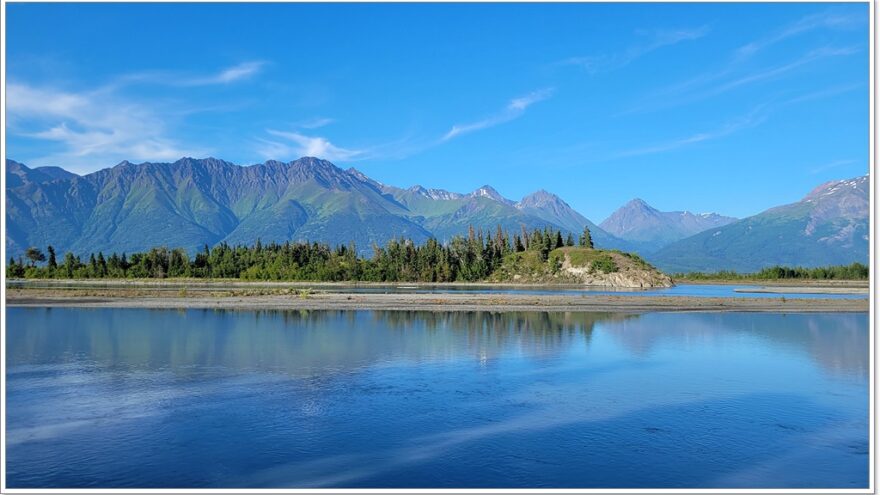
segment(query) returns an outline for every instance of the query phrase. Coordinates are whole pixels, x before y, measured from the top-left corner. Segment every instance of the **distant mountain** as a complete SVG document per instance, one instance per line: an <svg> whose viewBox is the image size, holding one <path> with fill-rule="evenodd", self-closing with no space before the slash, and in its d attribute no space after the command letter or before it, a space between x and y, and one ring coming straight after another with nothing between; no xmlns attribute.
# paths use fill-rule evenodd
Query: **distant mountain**
<svg viewBox="0 0 880 495"><path fill-rule="evenodd" d="M583 226L587 225L591 230L605 234L602 230L568 205L568 204L556 195L542 189L525 197L514 205L519 210L565 227L571 231L579 233L583 230Z"/></svg>
<svg viewBox="0 0 880 495"><path fill-rule="evenodd" d="M420 186L402 189L380 184L383 191L391 195L397 201L407 207L415 221L429 230L442 241L467 231L470 224L494 232L498 224L506 231L519 232L523 226L529 230L550 225L567 233L579 235L586 225L590 230L595 243L599 246L612 249L629 249L629 243L608 234L595 224L575 211L556 195L541 190L524 197L519 203L501 196L493 187L486 185L466 194L456 193L438 189L426 189Z"/></svg>
<svg viewBox="0 0 880 495"><path fill-rule="evenodd" d="M541 191L516 202L506 199L488 185L466 194L415 186L406 190L382 184L353 169L343 170L326 161L307 157L288 163L273 161L243 167L222 160L185 158L172 163L123 163L82 177L56 168L29 168L17 162L7 160L7 248L10 255L18 256L29 246L54 246L58 252L137 251L160 245L183 247L191 251L222 242L251 244L256 241L318 241L336 245L354 241L362 253L369 253L373 243L384 244L389 238L404 236L420 242L434 236L442 241L467 232L469 225L494 232L497 225L511 232L548 226L577 234L588 224L598 247L626 248L626 242L607 234L551 194Z"/></svg>
<svg viewBox="0 0 880 495"><path fill-rule="evenodd" d="M777 264L786 265L817 266L858 262L867 263L869 247L869 177L863 176L853 179L828 182L816 188L798 202L769 209L759 214L719 228L714 228L671 244L650 256L649 260L666 271L713 271L723 269L742 271L754 271Z"/></svg>
<svg viewBox="0 0 880 495"><path fill-rule="evenodd" d="M7 183L7 187L17 187L27 183L37 183L48 182L60 179L69 179L77 175L58 167L48 166L45 167L29 168L20 163L11 160L7 160L6 177Z"/></svg>
<svg viewBox="0 0 880 495"><path fill-rule="evenodd" d="M632 200L614 212L599 225L602 229L620 238L637 243L641 247L640 251L644 253L655 251L671 243L709 229L724 226L737 220L736 218L728 217L713 213L694 214L687 211L662 212L652 207L642 200L637 198Z"/></svg>
<svg viewBox="0 0 880 495"><path fill-rule="evenodd" d="M77 175L60 167L54 166L44 166L42 167L37 167L32 170L41 174L46 178L45 181L48 181L62 179L69 179L77 176Z"/></svg>

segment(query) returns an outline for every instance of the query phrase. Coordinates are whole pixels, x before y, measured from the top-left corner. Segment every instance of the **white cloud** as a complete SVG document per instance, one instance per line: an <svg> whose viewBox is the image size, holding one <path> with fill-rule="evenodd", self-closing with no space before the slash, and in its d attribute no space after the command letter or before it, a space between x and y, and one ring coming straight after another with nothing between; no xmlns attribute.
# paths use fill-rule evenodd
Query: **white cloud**
<svg viewBox="0 0 880 495"><path fill-rule="evenodd" d="M751 72L743 72L736 61L718 72L704 74L678 85L655 92L643 103L634 106L620 113L622 115L657 110L692 103L723 94L741 87L779 78L799 68L828 58L846 56L859 52L861 48L852 46L846 47L836 47L826 46L809 51L794 60L779 64L767 66Z"/></svg>
<svg viewBox="0 0 880 495"><path fill-rule="evenodd" d="M246 62L224 70L214 78L217 82L227 83L247 78L257 73L263 66L265 62Z"/></svg>
<svg viewBox="0 0 880 495"><path fill-rule="evenodd" d="M58 144L62 151L28 160L30 165L58 165L79 172L87 172L125 159L137 160L175 159L187 155L200 155L205 151L184 147L167 135L167 126L157 113L154 107L126 100L105 92L72 92L46 87L34 87L26 84L10 82L7 86L7 110L9 118L9 133Z"/></svg>
<svg viewBox="0 0 880 495"><path fill-rule="evenodd" d="M552 96L553 90L552 88L543 88L545 89L538 90L521 97L515 98L508 103L508 109L514 111L523 111L533 104L544 100Z"/></svg>
<svg viewBox="0 0 880 495"><path fill-rule="evenodd" d="M8 82L7 87L7 108L9 119L9 133L52 143L61 150L28 160L31 165L58 165L80 172L87 172L123 160L169 160L187 156L199 156L207 154L208 150L184 146L169 136L168 121L186 114L205 110L178 107L168 108L153 102L135 100L122 96L122 88L133 83L186 87L232 84L253 77L267 64L261 61L246 61L211 74L191 75L168 71L146 72L124 75L107 84L88 91L70 91L48 86L40 87L18 82Z"/></svg>
<svg viewBox="0 0 880 495"><path fill-rule="evenodd" d="M809 174L817 174L821 172L840 167L856 163L856 160L848 159L843 159L830 162L817 166L810 170Z"/></svg>
<svg viewBox="0 0 880 495"><path fill-rule="evenodd" d="M647 43L634 44L622 52L587 56L573 57L557 63L557 65L570 65L579 66L592 74L609 71L621 68L641 57L660 48L677 44L681 42L695 40L703 37L709 33L709 26L702 26L697 28L673 30L643 31L638 34L651 36Z"/></svg>
<svg viewBox="0 0 880 495"><path fill-rule="evenodd" d="M193 86L226 84L249 78L259 72L266 62L254 61L242 63L225 69L216 74L188 79L184 79L182 85Z"/></svg>
<svg viewBox="0 0 880 495"><path fill-rule="evenodd" d="M806 64L823 58L849 55L857 52L859 49L855 47L834 48L832 47L823 47L809 52L797 60L781 65L767 68L758 72L752 73L717 86L701 95L702 97L720 94L740 86L774 78Z"/></svg>
<svg viewBox="0 0 880 495"><path fill-rule="evenodd" d="M729 121L717 129L698 133L682 138L656 144L651 146L619 152L610 157L615 158L644 155L665 152L695 144L728 136L742 130L758 126L767 120L772 113L777 112L791 105L813 100L831 97L860 88L867 88L863 83L857 83L832 87L817 91L800 95L787 99L779 99L756 106L751 112L737 119ZM841 160L816 169L811 174L836 166L853 163L851 160Z"/></svg>
<svg viewBox="0 0 880 495"><path fill-rule="evenodd" d="M219 85L225 85L251 78L261 71L267 63L263 61L246 61L210 74L195 75L177 71L147 71L127 74L117 77L105 89L113 90L131 84L149 84L184 87L193 87Z"/></svg>
<svg viewBox="0 0 880 495"><path fill-rule="evenodd" d="M721 138L745 129L757 126L765 121L767 117L764 106L759 106L746 115L742 117L729 121L718 128L698 133L645 147L622 151L615 154L611 157L616 158L639 156L666 152L696 144Z"/></svg>
<svg viewBox="0 0 880 495"><path fill-rule="evenodd" d="M858 83L839 85L819 90L814 92L803 94L785 101L784 104L793 104L830 97L845 93L858 89L868 89L867 82L863 83Z"/></svg>
<svg viewBox="0 0 880 495"><path fill-rule="evenodd" d="M304 156L309 156L332 161L348 161L366 158L368 154L367 150L346 149L335 145L323 137L305 135L298 132L289 132L270 129L266 131L277 138L282 138L284 142L263 139L259 140L260 144L257 150L264 158L271 159L296 158Z"/></svg>
<svg viewBox="0 0 880 495"><path fill-rule="evenodd" d="M296 127L307 129L315 129L327 126L335 122L335 119L329 118L320 117L307 120L303 121L296 124Z"/></svg>
<svg viewBox="0 0 880 495"><path fill-rule="evenodd" d="M449 140L464 134L488 128L510 121L519 117L524 114L525 110L530 106L536 103L547 99L552 96L554 88L545 88L533 92L523 96L512 99L501 112L481 120L470 123L453 125L451 129L441 138L441 142Z"/></svg>
<svg viewBox="0 0 880 495"><path fill-rule="evenodd" d="M777 77L803 65L827 58L853 54L862 49L858 47L837 48L826 46L807 52L798 59L785 63L767 66L754 72L749 72L747 63L760 53L785 40L817 30L835 30L848 29L864 25L865 19L860 16L825 12L806 16L763 37L753 40L738 47L728 56L724 66L718 69L701 73L687 80L656 91L646 96L645 100L621 113L626 114L656 110L689 103L720 94L737 87Z"/></svg>
<svg viewBox="0 0 880 495"><path fill-rule="evenodd" d="M791 24L787 25L763 38L752 41L738 48L734 53L734 60L740 60L754 56L760 51L792 37L818 29L833 29L848 28L859 25L863 21L860 17L827 12L805 16Z"/></svg>

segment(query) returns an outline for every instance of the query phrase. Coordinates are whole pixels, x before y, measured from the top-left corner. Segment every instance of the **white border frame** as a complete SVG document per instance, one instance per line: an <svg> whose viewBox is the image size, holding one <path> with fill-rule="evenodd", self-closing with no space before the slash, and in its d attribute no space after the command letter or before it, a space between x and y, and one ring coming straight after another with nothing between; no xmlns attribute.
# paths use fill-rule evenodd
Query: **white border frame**
<svg viewBox="0 0 880 495"><path fill-rule="evenodd" d="M60 494L114 493L137 494L170 493L193 494L218 493L293 493L297 494L316 493L349 493L353 494L408 493L438 494L443 493L468 494L513 493L522 494L569 493L624 493L643 494L654 493L669 494L680 493L691 494L788 493L823 494L832 493L851 494L874 493L877 462L875 418L876 393L875 366L876 328L875 312L877 300L876 283L876 254L875 229L877 220L876 183L875 169L876 163L876 69L875 58L877 46L876 31L878 20L874 0L849 1L835 0L726 0L701 1L697 0L555 0L547 3L856 3L869 5L869 190L870 219L869 262L870 269L869 282L870 291L869 332L869 487L865 489L614 489L344 489L322 488L281 489L15 489L6 487L6 300L5 296L6 284L5 270L6 264L6 186L5 182L6 142L6 4L11 3L78 3L65 0L0 0L0 45L3 51L0 55L0 101L3 107L0 115L0 167L3 171L0 211L0 228L3 241L0 245L0 280L0 309L0 390L4 395L0 399L0 493L25 494L37 493ZM250 3L242 0L186 0L187 3ZM533 0L480 0L481 3L540 3ZM372 0L384 3L421 3L425 0ZM130 3L124 0L90 0L79 3ZM178 3L179 0L142 0L137 3ZM298 3L290 0L261 0L253 3ZM361 3L361 0L324 0L328 3ZM470 0L444 0L448 3L464 3Z"/></svg>

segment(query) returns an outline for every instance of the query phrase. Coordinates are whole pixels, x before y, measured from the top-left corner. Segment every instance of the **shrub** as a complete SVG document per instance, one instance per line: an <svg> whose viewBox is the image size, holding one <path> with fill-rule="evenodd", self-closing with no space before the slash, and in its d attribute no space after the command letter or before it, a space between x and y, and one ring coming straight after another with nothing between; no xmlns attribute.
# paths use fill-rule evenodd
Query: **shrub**
<svg viewBox="0 0 880 495"><path fill-rule="evenodd" d="M607 273L618 272L618 267L617 265L610 256L602 256L592 261L590 268L591 272L600 271L607 274Z"/></svg>

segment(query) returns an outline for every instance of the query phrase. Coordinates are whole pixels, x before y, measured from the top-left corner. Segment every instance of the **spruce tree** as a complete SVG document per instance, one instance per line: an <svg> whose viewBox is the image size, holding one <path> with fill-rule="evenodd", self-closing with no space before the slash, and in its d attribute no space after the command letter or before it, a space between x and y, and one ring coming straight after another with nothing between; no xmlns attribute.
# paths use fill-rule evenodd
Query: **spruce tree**
<svg viewBox="0 0 880 495"><path fill-rule="evenodd" d="M54 271L57 267L56 253L54 247L50 245L47 248L47 250L49 255L48 260L48 266L51 271Z"/></svg>
<svg viewBox="0 0 880 495"><path fill-rule="evenodd" d="M593 249L594 247L589 228L585 225L583 233L580 238L580 246L585 247L589 249Z"/></svg>

